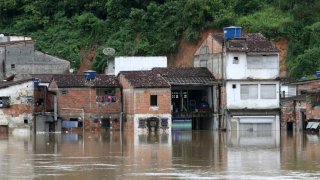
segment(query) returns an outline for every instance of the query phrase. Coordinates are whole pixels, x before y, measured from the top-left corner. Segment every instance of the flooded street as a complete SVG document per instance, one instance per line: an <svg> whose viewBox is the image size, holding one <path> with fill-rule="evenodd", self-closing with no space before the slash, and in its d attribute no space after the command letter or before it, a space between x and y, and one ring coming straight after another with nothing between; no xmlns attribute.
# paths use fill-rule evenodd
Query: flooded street
<svg viewBox="0 0 320 180"><path fill-rule="evenodd" d="M21 179L61 180L68 179L75 179L79 180L88 179L187 179L318 179L320 175L320 139L319 134L312 134L281 132L243 132L187 131L173 131L164 135L153 134L145 135L122 134L119 132L108 132L84 135L71 133L53 134L39 134L28 137L0 136L0 179L12 180Z"/></svg>

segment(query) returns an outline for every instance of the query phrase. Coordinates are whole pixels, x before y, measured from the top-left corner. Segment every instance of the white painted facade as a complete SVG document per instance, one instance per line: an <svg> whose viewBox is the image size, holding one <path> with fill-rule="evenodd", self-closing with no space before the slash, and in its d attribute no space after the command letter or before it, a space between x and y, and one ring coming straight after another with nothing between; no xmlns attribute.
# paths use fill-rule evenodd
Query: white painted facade
<svg viewBox="0 0 320 180"><path fill-rule="evenodd" d="M135 134L143 134L148 133L148 131L147 127L145 128L139 128L139 119L146 119L154 117L159 119L166 118L168 121L168 125L166 129L161 129L160 127L159 132L161 134L166 134L171 133L172 121L172 115L170 114L134 114L134 130Z"/></svg>
<svg viewBox="0 0 320 180"><path fill-rule="evenodd" d="M279 96L279 81L229 81L226 83L227 103L227 109L274 109L279 108L280 99ZM244 85L256 85L257 87L256 91L257 95L256 97L244 98L241 95L241 86ZM274 92L267 92L269 93L273 93L275 94L267 97L263 96L264 91L263 87L265 87L262 85L274 85Z"/></svg>
<svg viewBox="0 0 320 180"><path fill-rule="evenodd" d="M114 68L113 67L109 67L113 65L113 63L108 64L108 65L108 69L114 69L114 76L115 75L119 75L117 74L121 71L135 71L146 70L150 70L155 67L167 67L167 57L163 56L151 56L143 57L137 56L129 57L122 56L118 57L115 57L114 66ZM107 74L109 74L110 75L111 74L107 72Z"/></svg>
<svg viewBox="0 0 320 180"><path fill-rule="evenodd" d="M274 79L278 77L279 75L279 61L278 54L256 54L236 53L228 52L226 56L226 79Z"/></svg>
<svg viewBox="0 0 320 180"><path fill-rule="evenodd" d="M216 79L221 79L222 83L221 96L222 104L220 107L222 112L221 127L230 130L235 130L231 125L234 119L238 119L237 122L241 124L239 118L233 118L235 117L244 116L242 117L250 116L254 117L252 121L244 123L259 127L264 124L265 116L272 116L269 123L263 128L273 130L279 130L279 118L280 98L280 81L278 80L280 67L279 66L279 53L274 50L267 52L257 52L253 49L244 50L236 46L234 51L230 45L230 50L228 43L223 44L214 38L210 36L202 43L202 48L207 46L208 50L204 53L202 53L200 48L195 55L193 63L195 67L206 67L212 72ZM248 47L244 44L242 44L244 48Z"/></svg>
<svg viewBox="0 0 320 180"><path fill-rule="evenodd" d="M275 111L271 113L274 110L280 108L280 81L275 79L279 77L279 59L278 54L266 54L262 53L258 54L227 52L226 57L225 69L226 91L226 107L229 111L236 110L246 110L246 113L240 115L232 114L227 124L228 124L227 129L241 131L258 131L267 130L276 131L280 130L280 115ZM274 114L267 116L263 115L263 112ZM257 113L260 109L262 114Z"/></svg>
<svg viewBox="0 0 320 180"><path fill-rule="evenodd" d="M297 95L297 91L296 93L297 90L296 85L284 84L282 84L281 87L281 97L283 98L295 96Z"/></svg>
<svg viewBox="0 0 320 180"><path fill-rule="evenodd" d="M31 37L21 36L12 36L14 35L7 36L3 34L0 34L0 42L10 42L19 41L23 41L32 40L32 39Z"/></svg>
<svg viewBox="0 0 320 180"><path fill-rule="evenodd" d="M33 107L34 91L34 84L32 80L19 84L12 85L4 88L0 88L0 97L10 97L10 107L4 108L0 108L0 125L4 125L9 127L9 129L15 128L20 127L18 128L29 126L29 124L32 124L33 116L32 110L31 112L22 112L25 106L26 107ZM13 107L15 105L21 105L21 108L17 108L17 109ZM25 124L24 120L28 120L28 124Z"/></svg>

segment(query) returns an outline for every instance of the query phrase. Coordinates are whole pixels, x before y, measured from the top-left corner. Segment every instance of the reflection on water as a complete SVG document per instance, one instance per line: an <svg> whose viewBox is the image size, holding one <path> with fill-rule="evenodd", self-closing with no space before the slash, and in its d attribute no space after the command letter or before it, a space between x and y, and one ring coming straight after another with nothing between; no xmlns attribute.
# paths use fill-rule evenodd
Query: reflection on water
<svg viewBox="0 0 320 180"><path fill-rule="evenodd" d="M29 137L0 136L0 179L60 179L140 179L234 179L318 179L320 175L320 138L319 134L312 134L280 132L252 132L175 131L165 134L122 134L118 132L108 132L92 134L39 134Z"/></svg>

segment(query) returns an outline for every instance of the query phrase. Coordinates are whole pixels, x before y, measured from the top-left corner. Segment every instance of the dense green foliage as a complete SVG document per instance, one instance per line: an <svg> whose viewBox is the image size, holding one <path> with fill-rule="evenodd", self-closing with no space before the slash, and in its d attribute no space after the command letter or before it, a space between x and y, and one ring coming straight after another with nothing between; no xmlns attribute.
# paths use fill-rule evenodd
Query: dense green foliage
<svg viewBox="0 0 320 180"><path fill-rule="evenodd" d="M77 68L80 64L80 50L91 48L97 48L95 69L101 71L106 65L107 57L102 54L103 47L113 47L118 55L168 55L176 52L179 43L182 38L195 43L199 39L200 32L209 28L221 28L232 25L242 26L246 32L261 32L269 38L275 40L280 37L287 37L289 41L289 50L287 59L288 69L290 76L297 79L306 76L313 75L316 70L320 70L319 56L320 4L320 0L249 0L125 0L1 0L0 5L0 32L30 35L36 39L36 49L70 60L72 67Z"/></svg>

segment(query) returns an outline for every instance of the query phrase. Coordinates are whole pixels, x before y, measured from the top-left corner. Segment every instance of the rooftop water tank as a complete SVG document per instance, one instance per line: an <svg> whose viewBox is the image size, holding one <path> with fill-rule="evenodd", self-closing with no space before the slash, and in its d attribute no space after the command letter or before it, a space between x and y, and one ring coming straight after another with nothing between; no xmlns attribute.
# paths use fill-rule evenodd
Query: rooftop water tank
<svg viewBox="0 0 320 180"><path fill-rule="evenodd" d="M91 80L95 79L96 75L96 72L92 70L88 70L84 72L84 77L85 75L86 80Z"/></svg>
<svg viewBox="0 0 320 180"><path fill-rule="evenodd" d="M320 71L316 71L316 76L319 80L320 78Z"/></svg>
<svg viewBox="0 0 320 180"><path fill-rule="evenodd" d="M34 87L38 87L40 83L40 79L36 78L33 79L34 85Z"/></svg>
<svg viewBox="0 0 320 180"><path fill-rule="evenodd" d="M224 38L240 38L241 36L241 29L242 29L241 27L231 26L229 27L225 27L224 30Z"/></svg>

